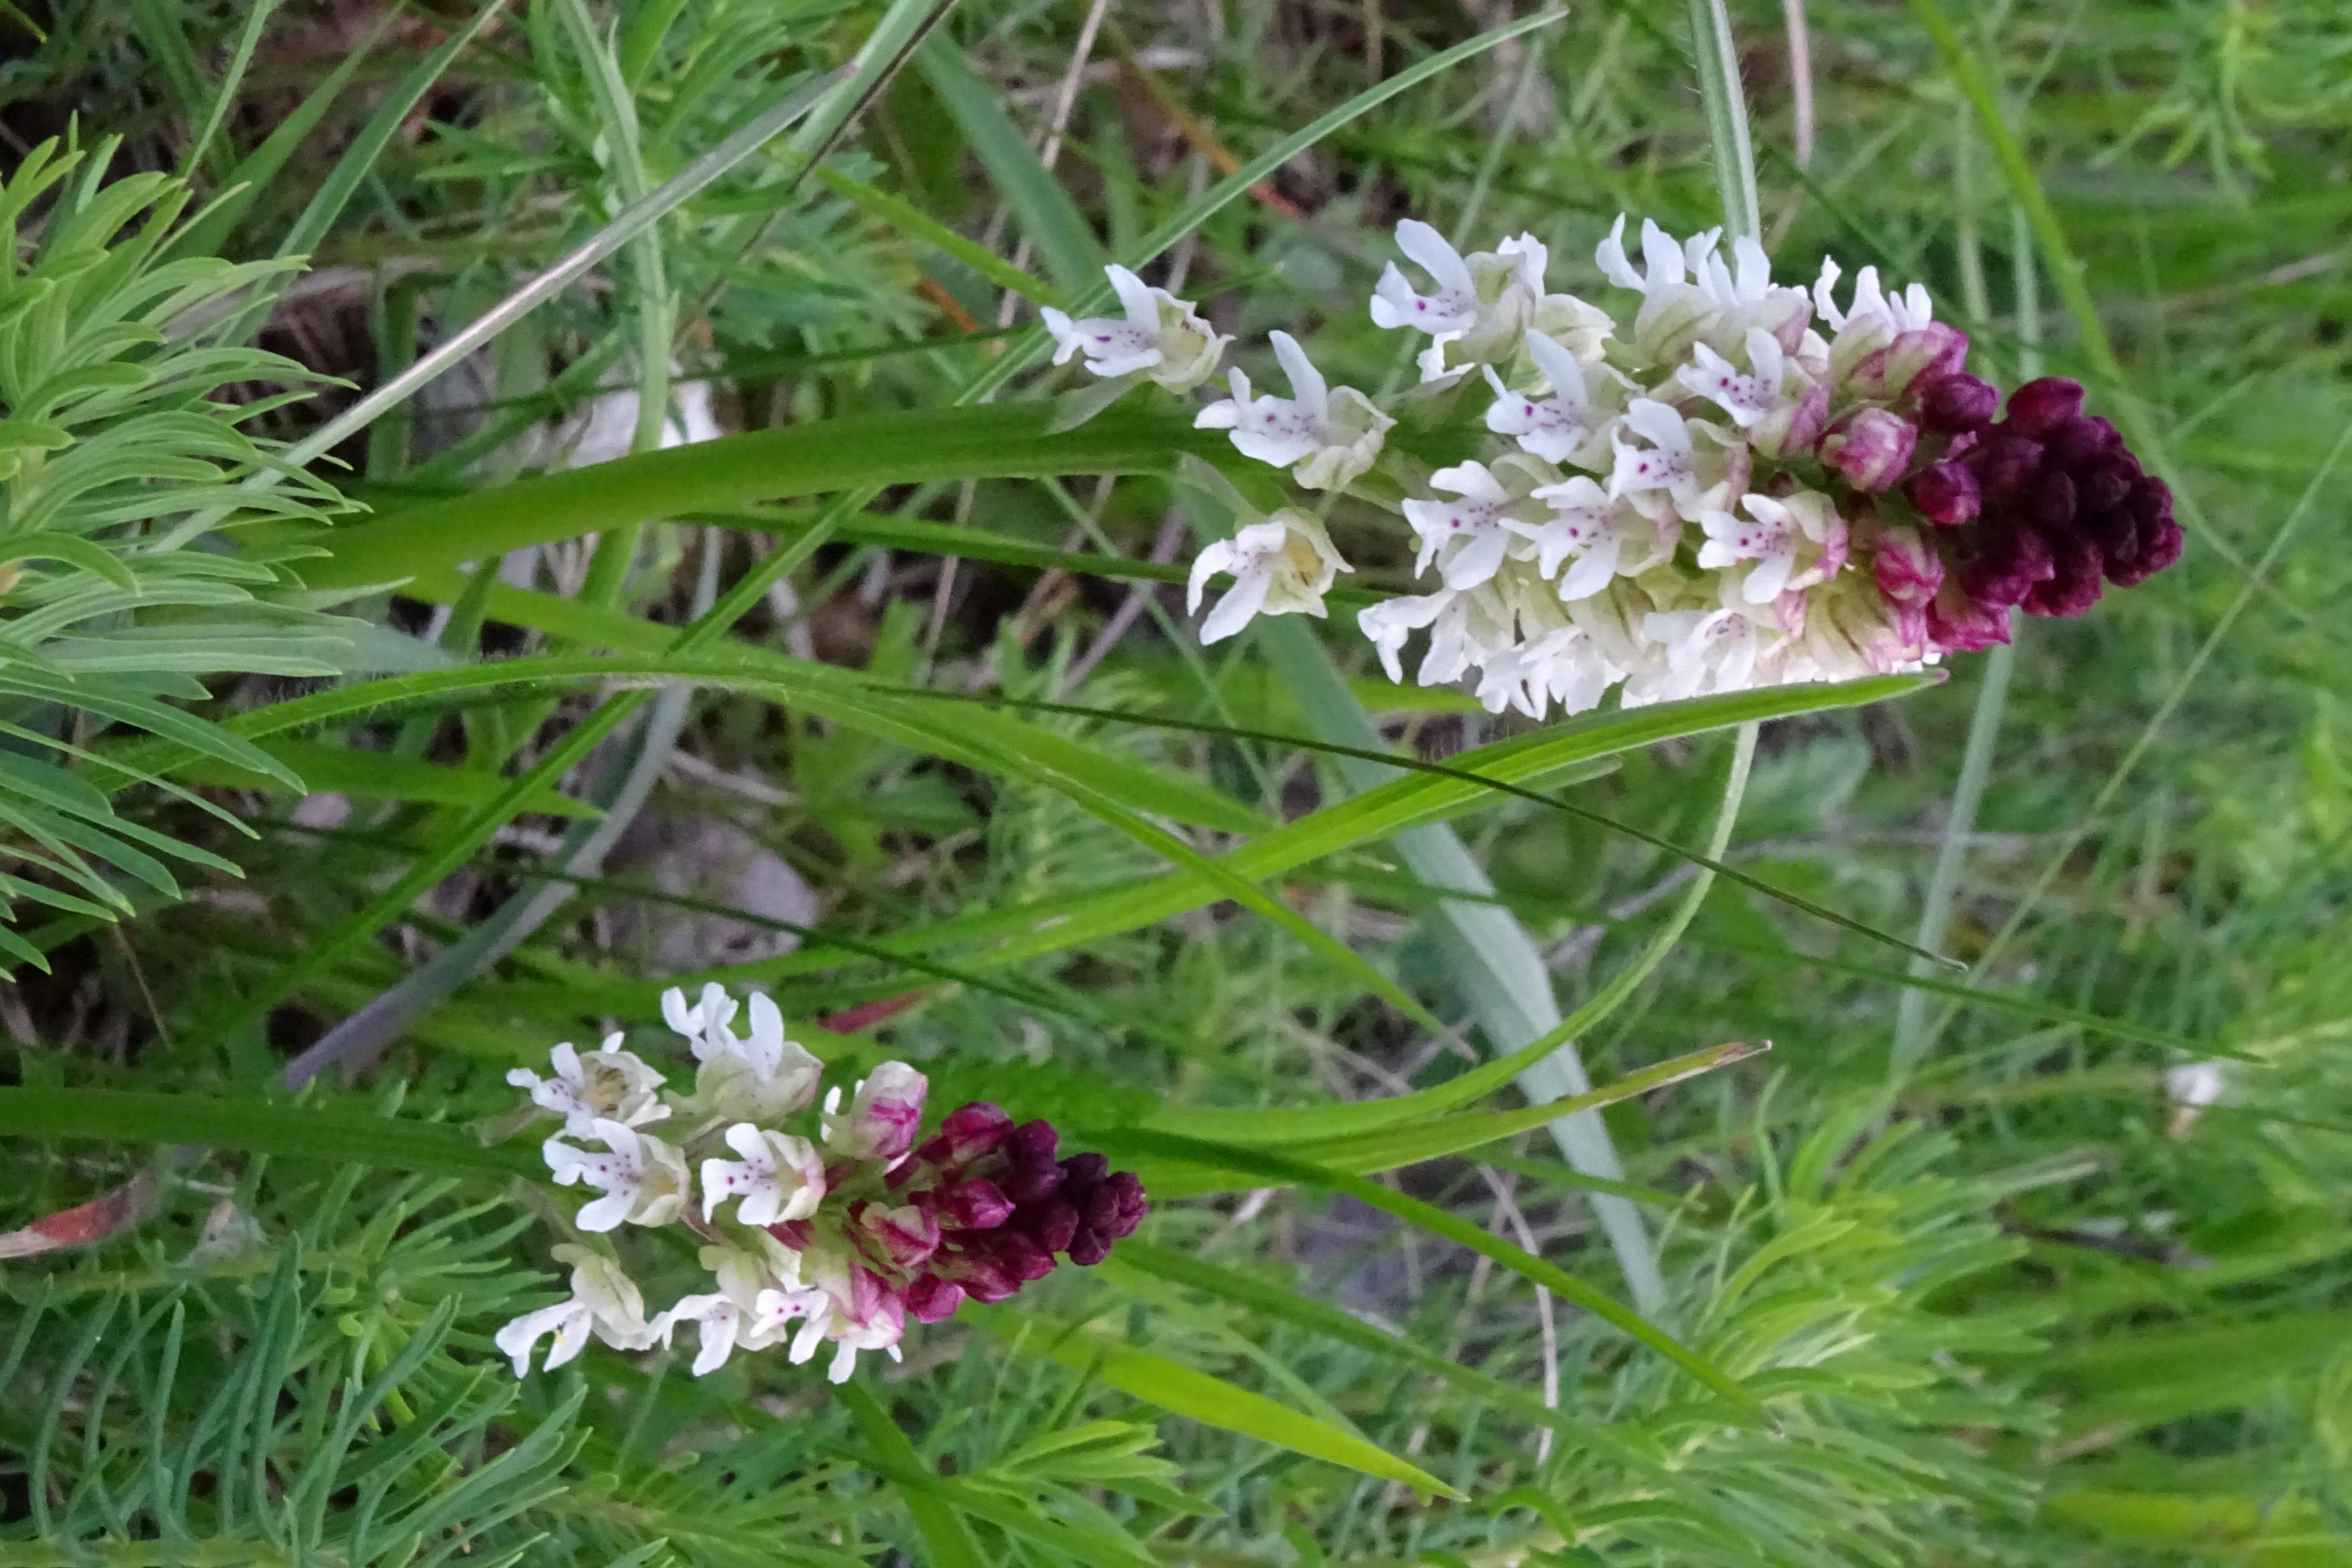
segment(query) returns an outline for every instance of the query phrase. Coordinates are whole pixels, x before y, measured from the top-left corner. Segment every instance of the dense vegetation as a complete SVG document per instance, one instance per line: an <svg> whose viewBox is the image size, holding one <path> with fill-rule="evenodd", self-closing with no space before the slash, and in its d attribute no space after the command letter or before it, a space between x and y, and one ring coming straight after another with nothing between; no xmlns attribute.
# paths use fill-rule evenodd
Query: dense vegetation
<svg viewBox="0 0 2352 1568"><path fill-rule="evenodd" d="M2347 1563L2351 1559L2352 1098L2327 1066L2352 1030L2352 670L2344 508L2352 19L2316 0L1527 8L1473 1L23 0L0 5L0 1563ZM2172 489L2188 548L2162 575L1926 676L1770 689L1537 722L1382 675L1352 619L1412 583L1412 552L1361 496L1328 511L1356 568L1322 624L1292 616L1204 647L1181 584L1248 466L1161 387L1103 406L1036 324L1039 306L1097 311L1111 261L1194 301L1262 386L1269 330L1293 332L1335 382L1395 392L1412 356L1362 306L1408 217L1473 250L1526 229L1550 247L1552 286L1599 298L1594 250L1621 212L1685 235L1739 215L1748 178L1780 280L1809 283L1823 254L1927 286L1990 380L2072 375ZM688 1079L659 997L712 981L765 994L844 1084L898 1058L929 1076L931 1115L987 1100L1142 1174L1153 1213L1110 1257L922 1327L840 1384L783 1355L609 1348L519 1380L493 1336L560 1294L580 1205L549 1182L509 1073L611 1031ZM603 1236L657 1306L702 1287L691 1244L642 1226Z"/></svg>

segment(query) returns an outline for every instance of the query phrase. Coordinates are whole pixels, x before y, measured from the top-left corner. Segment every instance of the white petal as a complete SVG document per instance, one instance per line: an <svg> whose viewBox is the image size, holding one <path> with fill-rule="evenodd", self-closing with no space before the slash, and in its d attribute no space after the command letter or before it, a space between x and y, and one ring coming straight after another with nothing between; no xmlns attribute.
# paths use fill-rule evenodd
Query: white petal
<svg viewBox="0 0 2352 1568"><path fill-rule="evenodd" d="M1202 644L1209 646L1238 633L1253 620L1264 605L1271 585L1269 574L1255 571L1236 579L1234 585L1223 596L1203 623L1200 634Z"/></svg>
<svg viewBox="0 0 2352 1568"><path fill-rule="evenodd" d="M1136 326L1157 331L1160 321L1159 308L1152 289L1134 273L1126 268L1114 264L1105 268L1106 274L1125 311L1128 321Z"/></svg>
<svg viewBox="0 0 2352 1568"><path fill-rule="evenodd" d="M1227 539L1207 544L1196 557L1192 569L1188 589L1187 614L1198 613L1208 581L1217 574L1230 572L1236 553L1234 543ZM834 1099L829 1095L826 1109L829 1113L834 1108ZM832 1094L837 1096L837 1088Z"/></svg>
<svg viewBox="0 0 2352 1568"><path fill-rule="evenodd" d="M1605 588L1615 575L1617 563L1622 551L1622 540L1613 533L1597 542L1571 564L1559 579L1558 593L1562 602L1571 602L1589 597Z"/></svg>
<svg viewBox="0 0 2352 1568"><path fill-rule="evenodd" d="M1400 249L1435 279L1441 289L1474 293L1475 281L1462 257L1434 227L1417 220L1404 219L1396 226L1395 236Z"/></svg>
<svg viewBox="0 0 2352 1568"><path fill-rule="evenodd" d="M1274 331L1269 336L1276 356L1293 389L1293 400L1313 416L1318 423L1327 416L1328 405L1328 384L1296 341L1287 332Z"/></svg>

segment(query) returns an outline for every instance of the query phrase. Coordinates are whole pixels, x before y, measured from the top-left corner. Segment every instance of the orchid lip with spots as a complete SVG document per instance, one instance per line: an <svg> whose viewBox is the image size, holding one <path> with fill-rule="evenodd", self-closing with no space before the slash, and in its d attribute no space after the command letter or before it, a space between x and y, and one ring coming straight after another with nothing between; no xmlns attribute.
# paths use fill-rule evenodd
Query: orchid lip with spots
<svg viewBox="0 0 2352 1568"><path fill-rule="evenodd" d="M544 1341L546 1371L566 1364L596 1342L627 1352L672 1347L682 1329L695 1331L694 1375L718 1373L739 1352L783 1349L791 1364L806 1364L829 1342L828 1378L844 1382L868 1349L897 1358L908 1323L942 1321L964 1300L1001 1300L1066 1261L1091 1266L1140 1223L1150 1207L1139 1182L1093 1155L1059 1156L1057 1131L1042 1120L1019 1124L995 1105L976 1101L950 1113L934 1137L921 1138L929 1079L908 1062L877 1063L848 1092L833 1088L814 1117L824 1065L786 1036L781 1012L762 994L749 998L749 1037L732 1032L745 1007L712 984L691 1005L679 989L663 994L663 1018L697 1067L691 1095L667 1089L663 1070L609 1036L595 1054L555 1047L552 1079L519 1068L511 1079L541 1114L564 1117L563 1132L541 1145L554 1184L593 1193L572 1217L579 1231L620 1241L626 1226L685 1226L701 1241L696 1254L714 1289L690 1289L648 1319L641 1289L612 1252L574 1243L553 1249L572 1269L571 1295L508 1322L494 1338L521 1377ZM678 1130L675 1144L642 1130L654 1121Z"/></svg>

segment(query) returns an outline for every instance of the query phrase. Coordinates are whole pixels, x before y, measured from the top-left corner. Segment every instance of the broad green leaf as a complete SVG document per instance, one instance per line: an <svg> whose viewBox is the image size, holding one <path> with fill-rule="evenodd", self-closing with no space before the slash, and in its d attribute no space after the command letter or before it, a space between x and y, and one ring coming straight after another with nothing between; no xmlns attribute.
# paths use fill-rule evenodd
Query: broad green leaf
<svg viewBox="0 0 2352 1568"><path fill-rule="evenodd" d="M981 1316L982 1325L1019 1350L1045 1356L1173 1414L1387 1480L1399 1481L1423 1493L1460 1500L1463 1494L1414 1466L1322 1421L1207 1373L1125 1344L1081 1326L1066 1325L998 1307Z"/></svg>
<svg viewBox="0 0 2352 1568"><path fill-rule="evenodd" d="M754 432L540 476L395 511L374 521L300 535L332 552L301 569L306 584L320 591L404 581L421 570L494 558L518 548L707 510L727 510L779 499L924 480L1160 471L1185 451L1214 452L1225 443L1179 416L1123 412L1105 416L1076 430L1055 433L1048 405L1017 404L859 416ZM257 528L243 536L275 544L288 536Z"/></svg>

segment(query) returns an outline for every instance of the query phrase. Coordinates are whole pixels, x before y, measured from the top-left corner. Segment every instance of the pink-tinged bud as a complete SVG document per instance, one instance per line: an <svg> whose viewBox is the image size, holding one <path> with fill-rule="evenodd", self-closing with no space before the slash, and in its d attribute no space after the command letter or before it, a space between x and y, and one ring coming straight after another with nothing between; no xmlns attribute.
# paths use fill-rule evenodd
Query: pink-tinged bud
<svg viewBox="0 0 2352 1568"><path fill-rule="evenodd" d="M1821 447L1824 459L1840 471L1854 488L1866 492L1883 490L1900 479L1915 451L1917 431L1909 422L1884 409L1866 407L1856 412L1823 437Z"/></svg>
<svg viewBox="0 0 2352 1568"><path fill-rule="evenodd" d="M867 1079L859 1083L847 1113L836 1119L827 1102L828 1152L851 1159L896 1162L911 1151L919 1124L929 1082L923 1075L904 1062L890 1061L880 1064Z"/></svg>
<svg viewBox="0 0 2352 1568"><path fill-rule="evenodd" d="M902 1269L917 1268L931 1257L940 1245L940 1230L936 1220L915 1206L891 1207L871 1203L858 1210L855 1222L878 1243L891 1265Z"/></svg>
<svg viewBox="0 0 2352 1568"><path fill-rule="evenodd" d="M1953 373L1925 384L1919 395L1919 417L1922 427L1932 432L1958 435L1979 430L1990 423L2000 405L2000 393L1991 384L1972 375Z"/></svg>
<svg viewBox="0 0 2352 1568"><path fill-rule="evenodd" d="M1022 1206L1009 1223L1021 1228L1029 1237L1048 1253L1066 1252L1081 1220L1077 1209L1067 1201L1056 1197L1034 1205Z"/></svg>
<svg viewBox="0 0 2352 1568"><path fill-rule="evenodd" d="M1812 384L1796 400L1785 400L1769 410L1748 433L1752 448L1763 457L1778 458L1813 449L1821 440L1827 423L1828 394L1826 386Z"/></svg>
<svg viewBox="0 0 2352 1568"><path fill-rule="evenodd" d="M1946 574L1942 559L1914 529L1891 526L1885 531L1878 543L1873 563L1875 579L1882 595L1896 605L1922 606L1935 597Z"/></svg>
<svg viewBox="0 0 2352 1568"><path fill-rule="evenodd" d="M1927 633L1934 647L1948 652L1975 652L2011 639L2010 609L1970 599L1956 580L1948 581L1935 600L1926 608Z"/></svg>
<svg viewBox="0 0 2352 1568"><path fill-rule="evenodd" d="M1930 465L1906 481L1903 491L1915 508L1928 521L1940 525L1953 526L1967 522L1978 514L1981 503L1976 477L1965 465L1948 460Z"/></svg>
<svg viewBox="0 0 2352 1568"><path fill-rule="evenodd" d="M933 1138L925 1142L917 1152L925 1163L945 1166L963 1165L995 1152L1013 1126L1011 1117L995 1104L984 1101L969 1103L950 1113Z"/></svg>
<svg viewBox="0 0 2352 1568"><path fill-rule="evenodd" d="M1966 333L1945 323L1932 322L1925 327L1898 334L1886 346L1869 354L1856 364L1848 385L1857 395L1891 400L1901 396L1916 383L1931 382L1957 374L1965 363L1970 342Z"/></svg>
<svg viewBox="0 0 2352 1568"><path fill-rule="evenodd" d="M2064 377L2043 377L2021 385L2010 395L2005 424L2019 434L2036 439L2081 414L2084 392L2080 383Z"/></svg>
<svg viewBox="0 0 2352 1568"><path fill-rule="evenodd" d="M929 1324L941 1321L951 1316L966 1297L962 1287L930 1274L924 1274L907 1286L904 1296L908 1312L918 1321Z"/></svg>
<svg viewBox="0 0 2352 1568"><path fill-rule="evenodd" d="M2076 534L2055 537L2051 541L2054 569L2053 575L2034 588L2021 604L2026 614L2046 617L2069 617L2085 613L2102 595L2103 557L2095 541Z"/></svg>
<svg viewBox="0 0 2352 1568"><path fill-rule="evenodd" d="M943 1225L961 1230L987 1230L1002 1225L1014 1211L1014 1204L988 1178L971 1178L940 1189L929 1194L929 1209Z"/></svg>

